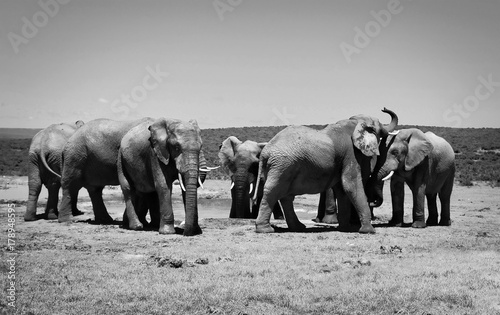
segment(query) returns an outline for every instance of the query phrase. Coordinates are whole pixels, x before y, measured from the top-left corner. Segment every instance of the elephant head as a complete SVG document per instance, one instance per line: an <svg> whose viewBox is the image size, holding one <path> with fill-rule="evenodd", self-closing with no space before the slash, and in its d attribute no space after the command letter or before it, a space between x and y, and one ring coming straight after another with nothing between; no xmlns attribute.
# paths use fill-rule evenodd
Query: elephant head
<svg viewBox="0 0 500 315"><path fill-rule="evenodd" d="M367 166L362 166L362 177L364 180L365 192L369 200L370 207L379 207L383 201L383 182L377 180L377 176L375 176L380 170L386 159L388 147L387 148L386 140L390 133L394 131L398 123L398 116L391 110L385 108L381 111L391 115L391 122L387 125L380 123L378 119L363 115L354 116L349 119L356 121L356 126L352 135L353 145L361 151L366 156L371 157L370 162L366 162Z"/></svg>
<svg viewBox="0 0 500 315"><path fill-rule="evenodd" d="M386 140L387 152L387 156L384 163L378 172L377 179L380 181L384 181L388 179L393 175L395 171L406 172L412 171L419 164L430 154L433 149L433 146L424 133L420 129L412 128L398 131L390 134Z"/></svg>
<svg viewBox="0 0 500 315"><path fill-rule="evenodd" d="M251 207L250 197L256 194L258 166L260 154L266 143L259 143L249 140L242 142L233 135L223 141L218 154L221 164L229 173L231 177L231 185L232 203L230 213L230 218L252 218L250 211Z"/></svg>
<svg viewBox="0 0 500 315"><path fill-rule="evenodd" d="M179 120L162 118L155 121L149 126L150 136L150 142L156 156L162 164L176 171L179 181L181 187L185 193L185 224L184 235L192 235L202 233L198 225L197 196L197 186L200 181L199 177L200 157L202 142L200 134L200 130L196 121L192 120L185 122Z"/></svg>

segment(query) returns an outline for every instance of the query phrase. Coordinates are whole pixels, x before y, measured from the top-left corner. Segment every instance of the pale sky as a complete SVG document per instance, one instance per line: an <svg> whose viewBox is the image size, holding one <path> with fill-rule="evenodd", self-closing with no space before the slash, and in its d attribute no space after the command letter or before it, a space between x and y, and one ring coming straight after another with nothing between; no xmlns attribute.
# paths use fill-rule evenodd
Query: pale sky
<svg viewBox="0 0 500 315"><path fill-rule="evenodd" d="M470 127L500 127L500 1L426 0L327 1L217 0L198 1L64 0L14 1L0 0L0 127L41 128L53 123L101 118L134 119L146 116L197 119L201 128L332 123L360 113L376 116L385 124L390 118L379 111L385 106L399 114L401 124Z"/></svg>

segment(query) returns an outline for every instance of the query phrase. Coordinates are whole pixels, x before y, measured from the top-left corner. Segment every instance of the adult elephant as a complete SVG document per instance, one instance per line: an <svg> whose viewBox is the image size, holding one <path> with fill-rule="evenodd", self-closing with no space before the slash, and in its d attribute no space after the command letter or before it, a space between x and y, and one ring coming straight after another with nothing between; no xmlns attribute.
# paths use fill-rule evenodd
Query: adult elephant
<svg viewBox="0 0 500 315"><path fill-rule="evenodd" d="M48 200L46 206L44 215L46 219L57 219L58 211L58 196L61 185L60 179L62 150L68 140L84 123L80 120L72 124L66 123L53 124L38 132L32 139L29 151L28 178L28 184L29 194L26 211L24 217L24 221L33 221L37 219L36 213L38 198L43 184L48 189ZM73 215L83 214L75 206L72 210Z"/></svg>
<svg viewBox="0 0 500 315"><path fill-rule="evenodd" d="M258 211L263 194L263 181L257 186L258 172L259 156L266 143L259 143L249 140L243 142L234 136L230 136L222 142L218 155L223 168L228 171L231 177L231 193L232 201L230 211L229 218L257 218ZM274 219L283 219L283 213L280 204L276 203L273 208ZM256 204L251 205L251 199L256 193ZM256 187L260 187L258 192Z"/></svg>
<svg viewBox="0 0 500 315"><path fill-rule="evenodd" d="M198 125L195 120L184 122L179 120L161 118L156 120L150 119L131 129L122 139L118 157L118 168L119 180L124 196L126 204L126 212L129 228L136 230L142 229L144 224L137 214L144 213L147 207L140 199L151 194L155 196L158 204L149 205L152 222L155 222L159 217L159 234L171 234L175 233L171 194L173 181L178 179L181 188L185 193L185 214L184 235L189 236L203 233L198 224L197 191L198 184L201 184L200 171L200 160L204 160L201 151L202 142Z"/></svg>
<svg viewBox="0 0 500 315"><path fill-rule="evenodd" d="M444 139L431 132L423 133L420 129L413 128L400 130L389 136L386 141L388 148L386 159L378 174L378 180L386 180L392 177L391 182L391 192L393 215L389 225L403 226L404 208L404 183L406 182L412 191L413 195L413 219L412 228L423 228L427 225L440 225L447 226L451 225L450 212L450 199L453 187L455 170L455 156L451 145ZM438 223L438 215L436 198L439 194L441 205L441 217ZM427 197L429 216L425 223L425 197Z"/></svg>
<svg viewBox="0 0 500 315"><path fill-rule="evenodd" d="M65 145L62 156L62 165L63 165L61 182L63 194L59 209L58 222L65 222L72 221L71 208L76 207L78 191L83 187L87 188L92 204L96 223L105 224L113 223L113 219L109 215L102 199L102 190L107 185L119 185L117 169L117 158L121 140L130 129L147 120L147 118L130 121L116 121L108 119L97 119L89 122L77 130Z"/></svg>
<svg viewBox="0 0 500 315"><path fill-rule="evenodd" d="M348 199L354 206L361 222L360 233L375 233L370 221L370 210L364 188L364 178L369 179L371 156L379 154L379 139L386 137L397 125L397 115L393 112L384 108L384 112L389 113L393 119L389 125L383 125L375 118L363 115L354 116L349 119L328 125L322 131L302 126L293 126L285 128L274 137L262 151L259 163L259 177L263 174L266 179L264 187L264 193L260 211L256 221L256 231L260 233L266 233L274 231L269 222L271 211L275 203L280 200L284 211L287 224L291 231L302 231L305 227L298 219L293 209L293 200L296 195L321 193L332 187L342 187L335 190L336 197L341 200L338 212L339 226L340 230L351 230L350 222L350 208L346 207Z"/></svg>

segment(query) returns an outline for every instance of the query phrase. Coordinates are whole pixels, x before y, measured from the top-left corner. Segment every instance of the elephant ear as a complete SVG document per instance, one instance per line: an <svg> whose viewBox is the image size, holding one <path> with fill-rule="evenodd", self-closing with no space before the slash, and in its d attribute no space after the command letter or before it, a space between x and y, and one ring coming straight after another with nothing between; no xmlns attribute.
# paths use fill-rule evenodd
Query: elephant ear
<svg viewBox="0 0 500 315"><path fill-rule="evenodd" d="M224 169L229 170L230 170L234 160L237 148L237 146L241 144L242 143L238 138L234 136L230 136L222 142L218 155L221 163Z"/></svg>
<svg viewBox="0 0 500 315"><path fill-rule="evenodd" d="M430 154L433 149L433 146L424 133L420 130L416 129L412 129L406 140L408 144L408 152L405 161L405 170L409 171L414 168L422 162L424 158Z"/></svg>
<svg viewBox="0 0 500 315"><path fill-rule="evenodd" d="M375 128L367 124L366 120L358 120L358 122L351 137L353 142L354 146L360 150L364 155L369 156L380 155L378 147L379 143L379 139L375 132Z"/></svg>
<svg viewBox="0 0 500 315"><path fill-rule="evenodd" d="M167 149L167 142L168 136L167 125L167 121L164 119L158 119L149 126L148 129L150 132L150 137L149 139L152 147L157 157L163 164L168 165L170 155Z"/></svg>

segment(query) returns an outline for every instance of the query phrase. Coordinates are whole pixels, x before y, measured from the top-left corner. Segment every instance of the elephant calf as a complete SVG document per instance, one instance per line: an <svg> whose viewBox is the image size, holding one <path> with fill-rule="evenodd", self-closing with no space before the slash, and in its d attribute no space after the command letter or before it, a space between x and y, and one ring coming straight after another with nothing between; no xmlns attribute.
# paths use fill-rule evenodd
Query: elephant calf
<svg viewBox="0 0 500 315"><path fill-rule="evenodd" d="M444 139L431 132L424 133L417 128L399 130L389 136L386 141L388 146L387 157L378 174L378 180L386 180L392 177L391 182L391 192L393 211L393 218L389 221L391 225L399 226L403 225L404 208L404 183L406 182L412 191L413 195L413 227L422 228L428 225L442 225L447 226L451 225L450 212L450 200L454 182L455 168L455 156L451 145ZM438 194L441 202L441 217L438 224L438 215L436 199ZM425 197L427 197L429 216L426 223L424 209Z"/></svg>
<svg viewBox="0 0 500 315"><path fill-rule="evenodd" d="M180 186L185 192L185 220L184 235L188 236L202 233L198 223L197 192L198 183L202 181L199 177L200 157L202 142L198 125L196 121L184 122L179 120L161 118L155 120L150 118L128 131L122 139L118 155L118 177L124 196L126 204L126 214L130 229L143 229L143 224L137 215L138 212L142 217L149 206L153 222L156 215L159 219L159 234L171 234L175 233L171 194L173 181L179 179Z"/></svg>

